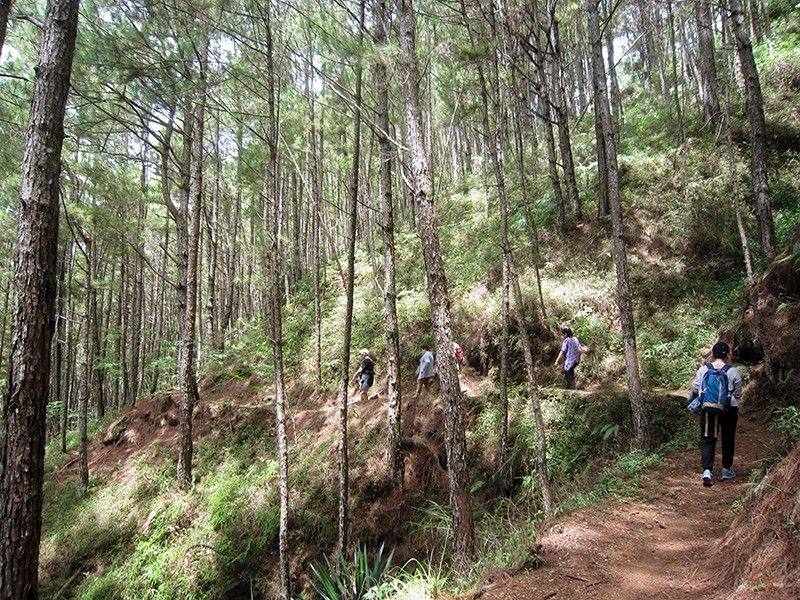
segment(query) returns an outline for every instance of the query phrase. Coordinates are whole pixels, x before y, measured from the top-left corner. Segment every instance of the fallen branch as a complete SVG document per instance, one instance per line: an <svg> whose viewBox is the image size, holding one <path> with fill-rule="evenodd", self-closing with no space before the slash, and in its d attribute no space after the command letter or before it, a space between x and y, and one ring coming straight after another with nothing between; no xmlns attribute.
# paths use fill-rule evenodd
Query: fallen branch
<svg viewBox="0 0 800 600"><path fill-rule="evenodd" d="M82 571L78 570L68 579L53 597L53 600L57 600L66 590L75 579L80 575Z"/></svg>

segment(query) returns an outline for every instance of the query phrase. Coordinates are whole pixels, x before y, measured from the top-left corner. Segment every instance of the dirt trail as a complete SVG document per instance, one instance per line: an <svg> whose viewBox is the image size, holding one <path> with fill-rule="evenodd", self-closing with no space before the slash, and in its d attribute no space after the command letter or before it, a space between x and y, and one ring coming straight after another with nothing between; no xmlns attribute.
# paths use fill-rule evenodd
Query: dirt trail
<svg viewBox="0 0 800 600"><path fill-rule="evenodd" d="M499 575L492 581L486 581L470 597L485 600L512 600L610 598L621 600L652 598L671 598L726 597L731 590L716 589L706 557L710 548L722 538L735 512L734 501L746 492L749 474L769 452L769 441L773 437L755 415L740 415L734 464L737 476L734 480L718 481L712 488L704 488L700 482L699 450L673 454L665 464L648 474L653 480L643 490L643 500L612 501L562 517L547 525L540 539L543 563L539 569L511 577ZM719 443L715 473L719 472Z"/></svg>

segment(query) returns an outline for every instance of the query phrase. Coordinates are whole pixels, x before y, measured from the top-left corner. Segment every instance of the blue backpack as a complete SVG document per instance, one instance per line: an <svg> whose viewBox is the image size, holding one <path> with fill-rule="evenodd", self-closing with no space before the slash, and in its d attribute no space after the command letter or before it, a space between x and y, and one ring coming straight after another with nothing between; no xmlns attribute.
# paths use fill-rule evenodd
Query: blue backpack
<svg viewBox="0 0 800 600"><path fill-rule="evenodd" d="M707 372L704 374L701 385L699 399L701 403L701 410L707 414L716 415L726 412L730 405L731 394L729 393L727 371L731 368L728 364L723 365L720 369L716 369L709 364Z"/></svg>

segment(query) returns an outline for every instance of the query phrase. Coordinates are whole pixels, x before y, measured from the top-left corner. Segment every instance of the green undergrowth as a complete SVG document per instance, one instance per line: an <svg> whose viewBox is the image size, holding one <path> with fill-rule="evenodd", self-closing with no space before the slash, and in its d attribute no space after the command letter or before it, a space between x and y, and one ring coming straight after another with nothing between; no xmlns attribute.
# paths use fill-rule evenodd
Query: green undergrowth
<svg viewBox="0 0 800 600"><path fill-rule="evenodd" d="M91 599L141 598L164 599L207 599L233 596L252 580L260 598L270 594L261 591L264 563L275 552L278 528L277 493L277 465L272 437L264 427L249 422L233 431L220 432L197 441L195 459L195 485L188 493L175 490L175 457L172 449L153 445L109 474L94 474L89 492L81 493L75 481L63 475L48 479L45 490L44 529L41 560L43 597L49 597L76 573L75 586L67 597ZM294 477L292 487L311 494L310 482Z"/></svg>
<svg viewBox="0 0 800 600"><path fill-rule="evenodd" d="M607 500L638 497L649 482L648 473L663 464L667 453L692 448L694 441L694 421L687 416L683 397L649 394L646 401L656 451L646 452L632 449L634 439L630 406L627 394L610 392L582 394L542 389L541 394L542 408L548 431L548 468L556 495L556 513L562 514ZM525 397L516 391L510 398L509 448L506 462L498 469L495 465L479 461L473 472L473 497L478 501L475 505L476 539L476 560L473 570L473 579L490 568L533 567L538 561L536 540L544 517L536 468L537 463L536 434ZM429 540L429 553L445 547L449 539L450 510L449 506L431 501L418 509L413 531ZM499 410L495 402L488 401L481 407L476 426L470 438L470 453L475 461L488 448L496 448Z"/></svg>
<svg viewBox="0 0 800 600"><path fill-rule="evenodd" d="M686 140L679 144L676 126L653 96L633 91L626 103L620 158L626 236L639 356L655 452L634 451L630 404L623 390L625 366L615 296L616 283L609 224L595 220L593 126L589 117L576 124L573 140L585 221L556 236L552 191L545 175L530 180L525 191L514 169L509 168L509 232L527 311L539 305L531 238L522 205L528 202L539 230L542 284L549 330L535 339L537 376L548 437L547 460L560 514L605 501L639 496L669 452L694 446L694 428L682 396L660 391L686 389L698 364L701 351L740 319L745 307L743 260L732 208L725 148L700 127L697 115L687 115ZM64 457L52 443L47 452L41 564L42 597L93 599L191 600L275 597L278 518L277 464L271 412L264 410L221 425L196 441L194 488L185 493L175 490L175 448L153 445L144 447L125 462L93 471L90 490L81 492ZM497 464L498 403L496 390L471 401L468 453L476 524L476 563L464 581L451 575L446 557L450 533L450 508L439 499L422 495L402 541L416 555L372 597L422 600L472 584L488 569L537 564L537 536L543 520L537 468L537 439L521 368L521 346L512 331L509 438L505 462ZM469 356L480 351L484 359L479 376L497 377L502 281L496 190L476 172L437 188L441 240L451 299L454 334ZM316 440L316 432L290 429L290 547L298 549L292 567L294 589L301 589L310 574L304 565L334 548L336 529L336 468L334 440ZM406 224L397 233L397 302L404 381L411 381L422 342L433 340L420 239ZM251 381L253 395L267 393L275 376L265 320L237 323L223 350L206 352L201 363L204 375L221 387L228 381ZM355 369L357 349L370 348L381 382L385 367L382 249L377 235L372 249L359 246L356 261L351 369ZM301 280L283 309L284 351L289 381L309 390L316 379L313 282ZM759 50L773 126L783 118L790 125L776 144L796 136L798 44L783 43ZM341 367L341 334L346 304L336 261L326 264L322 280L322 392L336 390ZM800 154L791 147L773 150L770 183L778 241L785 244L800 224ZM578 369L579 386L601 391L579 394L555 390L563 375L553 365L562 324L570 326L589 350ZM373 428L352 440L352 470L362 473L383 460L384 433ZM750 242L758 240L743 145L739 172ZM776 433L791 443L799 434L797 413L787 408L776 415ZM370 523L364 513L355 513L352 529L368 538ZM174 382L174 351L160 363L165 382ZM309 395L290 398L290 405L304 409L317 400ZM89 426L93 436L105 430L113 416ZM382 480L373 471L363 480L380 492ZM77 435L70 433L68 448L77 447ZM224 400L236 414L238 399ZM353 420L367 418L355 409Z"/></svg>

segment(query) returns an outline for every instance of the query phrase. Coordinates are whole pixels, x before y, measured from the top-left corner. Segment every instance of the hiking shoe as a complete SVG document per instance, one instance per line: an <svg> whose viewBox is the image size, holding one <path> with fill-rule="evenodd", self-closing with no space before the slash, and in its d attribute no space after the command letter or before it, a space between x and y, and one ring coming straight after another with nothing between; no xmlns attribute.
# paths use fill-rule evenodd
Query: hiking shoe
<svg viewBox="0 0 800 600"><path fill-rule="evenodd" d="M724 480L732 479L736 477L736 472L731 469L724 469L723 467L721 474L721 478Z"/></svg>
<svg viewBox="0 0 800 600"><path fill-rule="evenodd" d="M711 471L711 470L706 469L703 473L702 478L703 485L706 487L711 487L713 484L713 475Z"/></svg>

